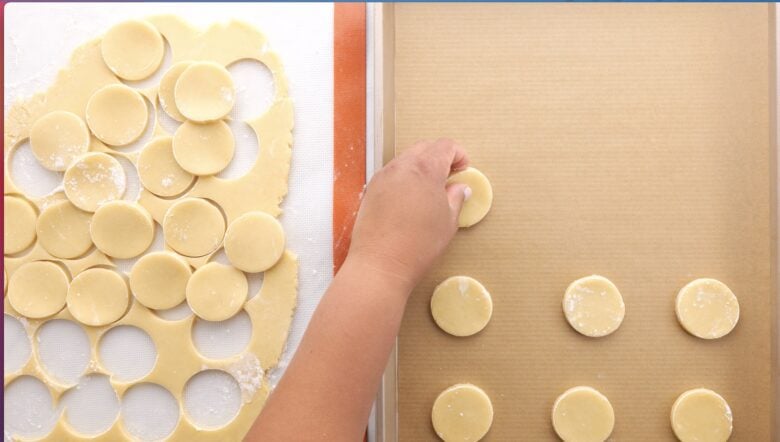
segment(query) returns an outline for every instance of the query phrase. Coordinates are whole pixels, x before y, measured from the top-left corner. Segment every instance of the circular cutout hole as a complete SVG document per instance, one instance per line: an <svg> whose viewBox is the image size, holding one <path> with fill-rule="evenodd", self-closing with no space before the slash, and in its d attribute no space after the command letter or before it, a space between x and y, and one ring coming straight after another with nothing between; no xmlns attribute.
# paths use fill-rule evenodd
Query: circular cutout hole
<svg viewBox="0 0 780 442"><path fill-rule="evenodd" d="M4 434L28 438L41 438L50 432L54 427L58 416L54 408L51 393L43 382L32 376L22 376L12 382L4 388Z"/></svg>
<svg viewBox="0 0 780 442"><path fill-rule="evenodd" d="M213 322L204 320L196 317L192 327L192 338L197 351L205 357L213 359L224 359L238 354L247 347L252 333L252 322L247 313L243 310L225 321Z"/></svg>
<svg viewBox="0 0 780 442"><path fill-rule="evenodd" d="M237 120L231 120L227 122L233 134L235 145L235 149L233 157L231 161L226 168L221 171L217 176L224 179L237 179L247 174L256 163L259 152L259 146L258 139L253 129L247 123Z"/></svg>
<svg viewBox="0 0 780 442"><path fill-rule="evenodd" d="M242 402L241 390L236 380L228 373L218 370L205 370L191 377L184 388L183 403L187 415L196 427L210 430L220 428L232 421L238 413Z"/></svg>
<svg viewBox="0 0 780 442"><path fill-rule="evenodd" d="M31 352L31 344L25 328L21 321L5 313L4 318L4 374L12 373L21 369L29 359Z"/></svg>
<svg viewBox="0 0 780 442"><path fill-rule="evenodd" d="M116 393L113 389L107 376L99 374L91 374L81 378L77 386L66 391L61 399L61 403L64 407L65 420L79 433L90 436L94 436L104 433L112 426L119 414L119 401Z"/></svg>
<svg viewBox="0 0 780 442"><path fill-rule="evenodd" d="M163 231L161 226L158 223L154 222L154 238L148 249L143 253L133 258L125 259L111 258L116 266L116 270L125 274L129 274L136 262L144 256L153 252L165 250L164 244L165 244Z"/></svg>
<svg viewBox="0 0 780 442"><path fill-rule="evenodd" d="M119 155L113 155L116 160L121 164L126 176L126 189L122 199L130 201L137 201L140 194L141 187L140 180L136 167L131 161L124 157Z"/></svg>
<svg viewBox="0 0 780 442"><path fill-rule="evenodd" d="M143 441L154 441L162 439L169 435L176 427L179 417L179 404L172 394L165 388L156 384L142 383L130 387L122 398L121 411L123 422L128 432Z"/></svg>
<svg viewBox="0 0 780 442"><path fill-rule="evenodd" d="M257 296L261 291L264 279L264 271L259 273L246 273L249 288L248 299L251 299Z"/></svg>
<svg viewBox="0 0 780 442"><path fill-rule="evenodd" d="M188 318L193 315L193 313L188 304L186 300L177 306L169 309L161 310L154 310L158 317L164 320L171 321L177 321L182 320Z"/></svg>
<svg viewBox="0 0 780 442"><path fill-rule="evenodd" d="M157 352L153 340L145 331L133 326L122 325L113 328L106 332L100 340L99 347L100 362L112 375L116 379L123 382L138 380L147 375L154 367L157 357Z"/></svg>
<svg viewBox="0 0 780 442"><path fill-rule="evenodd" d="M180 125L181 126L182 122L178 121L170 116L164 109L161 104L158 97L157 106L159 110L157 113L158 122L162 128L169 136L173 136Z"/></svg>
<svg viewBox="0 0 780 442"><path fill-rule="evenodd" d="M275 97L275 91L273 75L265 65L257 60L245 59L236 62L227 67L234 81L236 94L236 102L230 115L233 120L245 121L256 118L264 114L273 102Z"/></svg>
<svg viewBox="0 0 780 442"><path fill-rule="evenodd" d="M84 329L78 324L68 320L57 319L48 321L37 330L37 352L40 363L47 374L58 381L68 385L74 385L87 368L90 360L90 342Z"/></svg>
<svg viewBox="0 0 780 442"><path fill-rule="evenodd" d="M49 170L42 167L33 154L30 145L29 140L26 140L11 151L10 166L10 170L11 180L25 195L33 197L41 197L49 194L62 185L63 177L63 173L55 172Z"/></svg>

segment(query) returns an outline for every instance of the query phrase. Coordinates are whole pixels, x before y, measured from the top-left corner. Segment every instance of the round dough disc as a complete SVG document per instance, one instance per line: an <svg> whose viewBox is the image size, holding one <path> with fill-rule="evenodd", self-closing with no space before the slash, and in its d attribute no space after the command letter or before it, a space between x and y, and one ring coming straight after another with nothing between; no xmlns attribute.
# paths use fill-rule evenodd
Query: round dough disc
<svg viewBox="0 0 780 442"><path fill-rule="evenodd" d="M447 181L447 184L459 183L468 185L471 190L471 195L465 200L461 211L459 215L458 222L459 227L469 227L481 221L488 213L492 205L493 196L492 187L486 176L482 172L472 167L470 167L450 176Z"/></svg>
<svg viewBox="0 0 780 442"><path fill-rule="evenodd" d="M163 230L166 243L180 254L191 257L205 256L218 248L223 239L225 231L225 222L220 210L205 200L197 198L186 198L175 203L167 211L163 221Z"/></svg>
<svg viewBox="0 0 780 442"><path fill-rule="evenodd" d="M78 116L70 112L62 111L56 111L47 114L36 120L30 131L30 145L32 152L40 164L47 169L54 171L63 171L79 156L87 152L89 148L90 140L89 130L83 120Z"/></svg>
<svg viewBox="0 0 780 442"><path fill-rule="evenodd" d="M84 211L93 212L102 204L121 198L126 189L126 175L120 163L110 155L103 153L89 153L79 158L65 171L63 184L64 190L67 197L75 206Z"/></svg>
<svg viewBox="0 0 780 442"><path fill-rule="evenodd" d="M233 81L228 71L222 66L213 62L194 62L183 71L176 82L174 92L177 109L188 119L197 122L206 122L218 120L225 117L232 110L235 100L235 90Z"/></svg>
<svg viewBox="0 0 780 442"><path fill-rule="evenodd" d="M431 299L431 310L434 320L441 329L454 336L471 336L482 330L490 320L492 313L492 302L490 294L480 282L468 276L453 276L440 283L435 289Z"/></svg>
<svg viewBox="0 0 780 442"><path fill-rule="evenodd" d="M12 307L25 317L34 318L44 318L58 313L65 305L68 288L68 277L63 269L51 262L45 261L36 261L22 265L12 274L8 283L8 299Z"/></svg>
<svg viewBox="0 0 780 442"><path fill-rule="evenodd" d="M131 270L129 277L130 288L136 299L143 305L149 308L158 310L172 308L180 304L185 300L186 286L192 272L189 265L181 258L171 252L154 252L144 256L137 261Z"/></svg>
<svg viewBox="0 0 780 442"><path fill-rule="evenodd" d="M138 157L137 166L140 181L147 190L159 196L168 197L177 195L185 191L194 180L194 176L180 167L174 158L171 137L156 138L143 148Z"/></svg>
<svg viewBox="0 0 780 442"><path fill-rule="evenodd" d="M566 442L603 442L609 437L613 430L614 424L614 411L608 399L602 394L593 388L585 386L578 386L568 390L558 397L553 406L552 419L554 429L560 438Z"/></svg>
<svg viewBox="0 0 780 442"><path fill-rule="evenodd" d="M154 238L154 223L152 217L143 207L136 203L124 201L114 201L100 206L94 214L90 228L91 237L98 250L111 257L121 259L128 259L140 255L150 246Z"/></svg>
<svg viewBox="0 0 780 442"><path fill-rule="evenodd" d="M576 280L569 285L563 297L563 308L566 319L574 329L585 336L594 337L601 337L611 334L620 326L625 315L625 306L621 294L615 285L608 279L597 275L593 275Z"/></svg>
<svg viewBox="0 0 780 442"><path fill-rule="evenodd" d="M432 422L437 435L446 442L457 441L478 441L486 435L492 425L493 415L493 408L489 397L483 390L476 386L469 384L456 384L443 391L435 400L432 410Z"/></svg>
<svg viewBox="0 0 780 442"><path fill-rule="evenodd" d="M224 245L225 251L232 265L243 271L253 273L265 271L275 265L282 256L285 246L285 236L282 226L276 218L264 212L251 212L241 216L231 223L226 232Z"/></svg>
<svg viewBox="0 0 780 442"><path fill-rule="evenodd" d="M245 275L236 268L212 262L196 270L188 281L186 288L186 297L188 304L194 313L201 318L208 321L221 321L231 318L241 309L248 297L248 283Z"/></svg>
<svg viewBox="0 0 780 442"><path fill-rule="evenodd" d="M92 245L90 229L91 214L80 210L69 201L65 200L51 204L41 212L36 225L36 230L40 244L50 254L58 258L69 259L82 255L89 250Z"/></svg>
<svg viewBox="0 0 780 442"><path fill-rule="evenodd" d="M32 205L22 198L5 195L4 200L4 255L18 253L26 249L35 241L36 235L35 224L37 215Z"/></svg>
<svg viewBox="0 0 780 442"><path fill-rule="evenodd" d="M100 326L112 323L120 319L126 313L129 302L128 286L122 276L111 270L100 268L91 268L77 275L72 281L67 293L67 304L69 312L80 322L89 326Z"/></svg>
<svg viewBox="0 0 780 442"><path fill-rule="evenodd" d="M158 97L161 106L170 117L181 122L185 121L186 117L182 115L177 106L175 100L175 89L176 83L183 71L189 67L191 62L180 62L170 67L168 71L163 76L160 81L158 92Z"/></svg>
<svg viewBox="0 0 780 442"><path fill-rule="evenodd" d="M692 281L680 290L676 299L676 315L683 328L691 334L702 339L716 339L724 336L731 332L738 322L740 310L738 300L732 291L723 283L714 279L703 278Z"/></svg>
<svg viewBox="0 0 780 442"><path fill-rule="evenodd" d="M132 81L141 80L149 76L157 70L162 62L164 55L164 43L162 37L156 28L146 21L136 20L130 20L118 24L109 29L102 39L101 46L102 57L106 64L118 77Z"/></svg>
<svg viewBox="0 0 780 442"><path fill-rule="evenodd" d="M137 92L131 88L123 85L113 84L104 87L93 94L88 101L86 111L86 118L89 128L96 137L108 145L117 146L126 145L135 141L142 135L147 125L148 117L148 110L144 98Z"/></svg>
<svg viewBox="0 0 780 442"><path fill-rule="evenodd" d="M213 175L223 170L229 164L233 157L235 148L233 135L228 125L222 121L203 124L188 122L183 123L176 131L173 140L173 152L176 160L183 169L195 175Z"/></svg>
<svg viewBox="0 0 780 442"><path fill-rule="evenodd" d="M674 403L671 413L671 421L673 430L678 439L683 442L696 442L700 441L715 442L724 442L728 440L731 434L733 417L729 404L719 395L710 389L699 388L684 392Z"/></svg>

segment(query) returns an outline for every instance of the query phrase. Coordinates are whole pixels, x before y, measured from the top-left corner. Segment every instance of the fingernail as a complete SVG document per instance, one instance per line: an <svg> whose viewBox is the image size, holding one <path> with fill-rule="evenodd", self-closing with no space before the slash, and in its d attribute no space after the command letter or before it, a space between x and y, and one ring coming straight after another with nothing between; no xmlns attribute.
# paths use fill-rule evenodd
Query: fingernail
<svg viewBox="0 0 780 442"><path fill-rule="evenodd" d="M472 195L472 190L469 186L465 186L463 191L464 195L464 201L467 201Z"/></svg>

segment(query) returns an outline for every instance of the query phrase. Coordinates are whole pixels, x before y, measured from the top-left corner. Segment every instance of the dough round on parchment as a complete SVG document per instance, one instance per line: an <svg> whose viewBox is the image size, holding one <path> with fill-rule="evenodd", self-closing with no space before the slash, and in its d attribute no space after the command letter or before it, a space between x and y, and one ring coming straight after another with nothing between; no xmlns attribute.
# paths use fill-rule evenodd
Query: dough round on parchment
<svg viewBox="0 0 780 442"><path fill-rule="evenodd" d="M564 442L603 442L609 437L613 430L615 418L613 409L608 399L598 391L588 386L578 386L570 389L559 396L553 405L552 416L552 422L555 431Z"/></svg>
<svg viewBox="0 0 780 442"><path fill-rule="evenodd" d="M465 441L478 441L486 435L492 425L493 415L493 408L489 397L483 390L473 384L456 384L446 389L436 398L432 410L432 421L435 432L444 442Z"/></svg>
<svg viewBox="0 0 780 442"><path fill-rule="evenodd" d="M44 318L58 313L65 305L68 288L68 277L64 270L54 263L46 261L33 261L25 264L18 268L9 278L7 295L11 306L22 315L29 318Z"/></svg>
<svg viewBox="0 0 780 442"><path fill-rule="evenodd" d="M148 254L140 258L132 268L129 277L130 288L136 299L147 308L162 310L172 308L182 303L186 296L186 287L192 272L188 263L183 259L173 253L161 251Z"/></svg>
<svg viewBox="0 0 780 442"><path fill-rule="evenodd" d="M225 117L231 110L235 102L235 87L229 72L222 66L213 62L194 62L181 73L176 83L174 92L176 105L181 114L191 121L200 122L208 122L218 120Z"/></svg>
<svg viewBox="0 0 780 442"><path fill-rule="evenodd" d="M187 198L178 201L169 208L163 220L163 230L166 243L177 252L185 256L196 257L207 255L217 249L224 238L225 230L225 221L220 211L215 206L203 199L197 198Z"/></svg>
<svg viewBox="0 0 780 442"><path fill-rule="evenodd" d="M70 112L62 111L53 111L36 120L30 131L30 145L32 152L38 161L44 168L54 171L63 171L78 157L88 151L90 142L90 133L84 121L78 116Z"/></svg>
<svg viewBox="0 0 780 442"><path fill-rule="evenodd" d="M492 187L486 176L482 172L470 166L469 168L453 174L447 179L447 184L460 183L468 185L471 190L470 196L465 200L458 219L458 223L459 227L469 227L481 221L488 213L492 205L493 196Z"/></svg>
<svg viewBox="0 0 780 442"><path fill-rule="evenodd" d="M186 117L182 115L177 106L175 100L175 86L182 72L190 66L191 62L184 61L175 64L168 69L161 79L158 91L158 98L163 109L171 118L181 122L185 121Z"/></svg>
<svg viewBox="0 0 780 442"><path fill-rule="evenodd" d="M80 322L89 326L100 326L112 323L120 319L127 310L129 302L128 288L124 278L114 271L102 268L92 268L84 271L76 276L72 281L67 293L67 304L69 312Z"/></svg>
<svg viewBox="0 0 780 442"><path fill-rule="evenodd" d="M137 167L140 181L145 188L158 196L169 197L180 194L186 190L193 181L195 177L180 166L174 158L171 137L161 137L155 139L145 146L138 156Z"/></svg>
<svg viewBox="0 0 780 442"><path fill-rule="evenodd" d="M574 329L585 336L594 337L601 337L613 333L621 324L625 315L625 306L621 295L618 289L611 281L604 277L593 275L573 281L567 288L563 298L563 308L566 319Z"/></svg>
<svg viewBox="0 0 780 442"><path fill-rule="evenodd" d="M139 204L126 201L113 201L103 205L96 210L91 223L90 230L92 241L99 250L110 257L121 259L128 259L140 255L150 246L154 238L154 222L152 216Z"/></svg>
<svg viewBox="0 0 780 442"><path fill-rule="evenodd" d="M285 236L281 223L275 218L267 213L258 211L244 214L231 223L226 232L224 245L225 251L232 265L243 271L251 273L262 272L274 266L280 260L285 248Z"/></svg>
<svg viewBox="0 0 780 442"><path fill-rule="evenodd" d="M122 146L133 142L140 138L146 128L148 120L148 110L145 100L138 92L127 86L119 84L113 84L104 87L94 93L90 98L87 104L86 113L87 124L94 135L106 144L113 146Z"/></svg>
<svg viewBox="0 0 780 442"><path fill-rule="evenodd" d="M89 212L94 212L101 205L121 198L126 190L126 177L123 167L116 159L106 153L88 153L75 161L65 172L63 183L64 191L68 199L79 209Z"/></svg>
<svg viewBox="0 0 780 442"><path fill-rule="evenodd" d="M141 80L151 75L159 68L164 56L164 41L158 30L148 22L140 20L129 20L118 24L109 29L103 37L101 44L101 51L104 63L119 77L130 81Z"/></svg>
<svg viewBox="0 0 780 442"><path fill-rule="evenodd" d="M64 200L52 204L46 207L41 213L36 224L36 230L40 244L47 252L56 257L66 259L74 258L82 255L88 251L92 245L90 230L91 214L79 209L68 200Z"/></svg>
<svg viewBox="0 0 780 442"><path fill-rule="evenodd" d="M673 405L671 413L671 422L673 430L678 439L683 442L724 442L728 440L732 432L733 416L729 404L719 395L710 389L698 388L687 391L680 395Z"/></svg>
<svg viewBox="0 0 780 442"><path fill-rule="evenodd" d="M222 121L203 124L188 122L182 124L175 132L172 143L174 156L179 165L185 170L195 175L213 175L225 169L233 158L235 146L233 135L228 125Z"/></svg>
<svg viewBox="0 0 780 442"><path fill-rule="evenodd" d="M234 267L212 262L196 270L189 279L186 288L186 297L188 304L194 313L201 318L208 321L222 321L230 318L240 311L248 297L248 283L245 274Z"/></svg>
<svg viewBox="0 0 780 442"><path fill-rule="evenodd" d="M36 233L35 226L37 215L35 210L31 204L22 198L8 195L4 195L4 255L18 253L28 248L36 240Z"/></svg>
<svg viewBox="0 0 780 442"><path fill-rule="evenodd" d="M740 310L738 300L732 291L723 283L715 279L704 278L691 281L679 291L676 300L676 315L683 328L691 334L702 339L715 339L725 336L733 330L739 319Z"/></svg>
<svg viewBox="0 0 780 442"><path fill-rule="evenodd" d="M431 299L431 311L434 320L441 329L454 336L471 336L481 331L488 323L492 314L492 300L490 294L480 282L468 276L453 276L440 283L435 289Z"/></svg>

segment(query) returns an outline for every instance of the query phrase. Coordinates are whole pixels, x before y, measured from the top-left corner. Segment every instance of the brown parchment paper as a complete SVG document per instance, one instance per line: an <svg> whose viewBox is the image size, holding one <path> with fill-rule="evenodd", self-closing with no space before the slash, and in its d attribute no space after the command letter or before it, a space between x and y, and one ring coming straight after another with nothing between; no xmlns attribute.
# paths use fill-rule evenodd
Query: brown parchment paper
<svg viewBox="0 0 780 442"><path fill-rule="evenodd" d="M399 441L435 440L429 412L436 395L452 383L469 382L482 386L492 398L496 417L486 441L543 441L556 439L549 420L552 403L561 392L575 385L592 385L610 398L616 417L613 441L673 441L669 421L670 407L680 393L695 386L711 388L726 397L734 412L733 441L770 441L773 413L772 323L774 307L774 137L774 9L768 4L641 4L396 5L396 131L398 151L417 139L449 136L466 145L473 163L491 179L495 196L493 209L481 224L460 232L445 257L411 296L399 341ZM700 276L722 279L737 294L741 308L740 323L728 337L712 342L690 337L676 322L673 297L685 283ZM608 338L592 339L578 335L566 323L561 310L562 293L571 281L592 273L609 277L622 291L628 312L620 329ZM437 329L428 312L430 295L437 282L457 273L476 277L491 291L494 303L493 320L481 334L470 338L452 338Z"/></svg>

